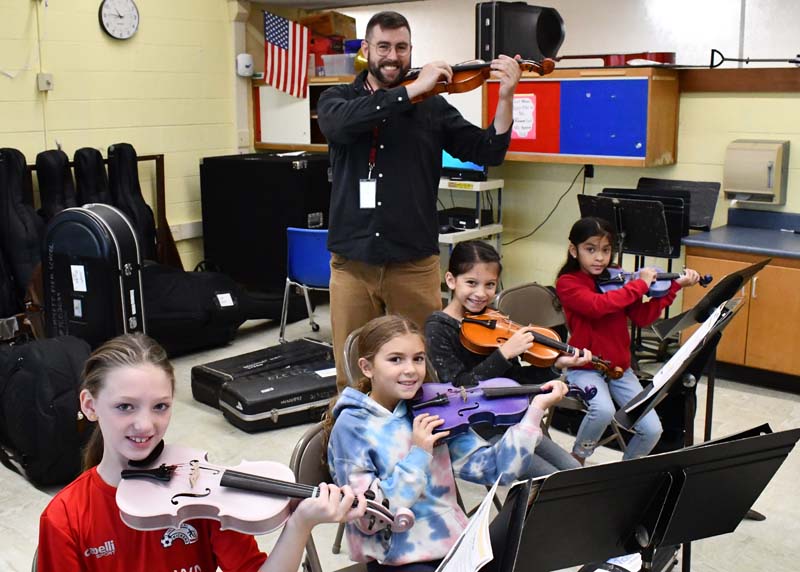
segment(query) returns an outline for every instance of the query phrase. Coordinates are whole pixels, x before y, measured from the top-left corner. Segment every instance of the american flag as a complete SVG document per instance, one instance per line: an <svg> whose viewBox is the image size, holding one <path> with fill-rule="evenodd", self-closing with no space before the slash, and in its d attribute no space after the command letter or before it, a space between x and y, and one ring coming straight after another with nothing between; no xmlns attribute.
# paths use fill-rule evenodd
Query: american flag
<svg viewBox="0 0 800 572"><path fill-rule="evenodd" d="M299 98L306 98L308 90L308 69L309 29L294 22L264 11L265 43L265 82L277 89Z"/></svg>

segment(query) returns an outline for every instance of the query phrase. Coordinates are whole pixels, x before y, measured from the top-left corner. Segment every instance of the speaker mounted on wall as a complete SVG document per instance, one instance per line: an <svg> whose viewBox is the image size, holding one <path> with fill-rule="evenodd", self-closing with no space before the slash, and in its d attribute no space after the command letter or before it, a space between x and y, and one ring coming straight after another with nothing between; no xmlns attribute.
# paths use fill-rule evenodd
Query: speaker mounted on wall
<svg viewBox="0 0 800 572"><path fill-rule="evenodd" d="M565 38L565 23L556 9L547 7L531 6L524 2L495 2L476 3L476 58L489 61L502 54L512 57L518 54L524 59L540 61L546 58L555 58Z"/></svg>

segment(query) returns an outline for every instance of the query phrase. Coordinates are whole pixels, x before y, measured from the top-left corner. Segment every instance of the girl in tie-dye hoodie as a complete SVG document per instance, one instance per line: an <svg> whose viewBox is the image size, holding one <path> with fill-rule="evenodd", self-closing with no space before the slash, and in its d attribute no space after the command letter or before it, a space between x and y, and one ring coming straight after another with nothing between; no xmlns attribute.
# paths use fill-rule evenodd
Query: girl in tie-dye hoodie
<svg viewBox="0 0 800 572"><path fill-rule="evenodd" d="M499 477L502 485L529 476L534 449L541 438L540 423L544 411L563 397L567 387L557 380L546 384L552 391L535 397L522 420L505 432L500 440L491 446L471 430L444 441L450 432L433 432L444 422L437 415L422 414L412 419L405 402L414 396L425 378L426 368L424 341L419 329L409 320L396 316L385 316L373 320L363 327L358 340L359 367L363 376L360 388L347 387L333 406L326 425L329 431L328 464L335 482L340 485L350 484L357 493L372 489L378 500L389 499L390 508L407 507L413 511L416 519L413 527L401 533L366 535L353 525L346 527L351 559L367 563L370 572L416 563L421 565L406 570L434 570L466 526L468 519L457 503L454 476L480 484L493 484Z"/></svg>

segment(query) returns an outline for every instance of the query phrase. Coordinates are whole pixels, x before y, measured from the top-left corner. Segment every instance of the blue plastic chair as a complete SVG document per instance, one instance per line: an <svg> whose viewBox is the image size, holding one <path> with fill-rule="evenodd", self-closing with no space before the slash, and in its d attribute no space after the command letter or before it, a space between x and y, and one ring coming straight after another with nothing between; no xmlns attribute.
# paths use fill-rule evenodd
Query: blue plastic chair
<svg viewBox="0 0 800 572"><path fill-rule="evenodd" d="M310 229L287 227L287 249L288 253L287 268L287 277L283 301L279 339L281 343L285 342L285 330L288 310L289 296L292 287L296 286L302 289L306 304L311 327L314 332L319 331L319 325L315 323L308 290L328 290L330 279L330 254L327 248L327 229Z"/></svg>

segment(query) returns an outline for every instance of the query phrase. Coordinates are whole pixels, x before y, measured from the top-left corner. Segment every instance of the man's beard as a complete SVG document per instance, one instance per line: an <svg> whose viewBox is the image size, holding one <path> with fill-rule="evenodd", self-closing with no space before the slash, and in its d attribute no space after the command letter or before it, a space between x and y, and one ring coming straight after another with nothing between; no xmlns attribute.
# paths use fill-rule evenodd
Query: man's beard
<svg viewBox="0 0 800 572"><path fill-rule="evenodd" d="M407 74L410 68L410 64L403 67L402 63L396 60L380 60L376 62L370 59L368 62L368 68L370 73L374 77L386 87L394 87L401 83ZM394 65L398 66L399 72L396 79L392 81L388 81L381 68L382 65Z"/></svg>

